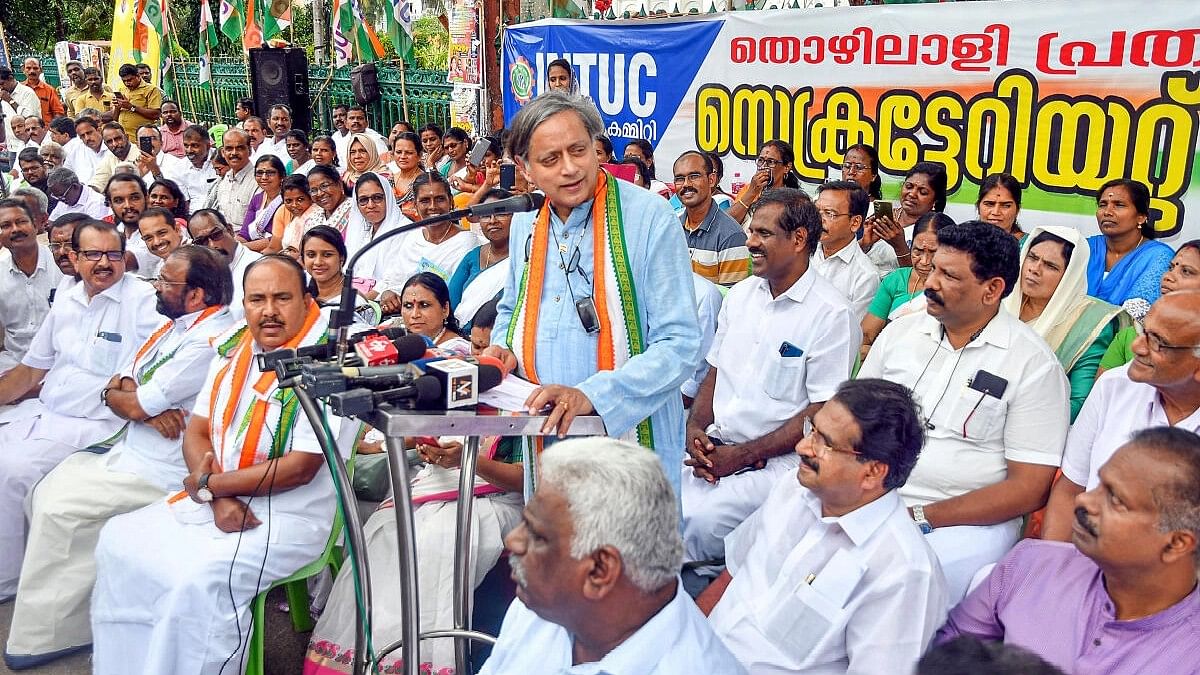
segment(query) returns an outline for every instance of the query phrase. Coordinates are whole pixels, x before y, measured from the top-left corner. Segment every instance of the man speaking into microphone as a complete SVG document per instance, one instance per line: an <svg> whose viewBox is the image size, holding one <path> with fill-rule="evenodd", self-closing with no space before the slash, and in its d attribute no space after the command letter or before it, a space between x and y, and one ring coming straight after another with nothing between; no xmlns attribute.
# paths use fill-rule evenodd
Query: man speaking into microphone
<svg viewBox="0 0 1200 675"><path fill-rule="evenodd" d="M543 432L564 435L577 415L599 414L609 434L655 449L678 495L684 446L684 421L679 386L695 368L701 337L694 308L690 260L682 231L666 200L602 171L591 140L603 130L602 122L593 104L581 96L551 91L526 104L512 121L508 143L517 165L547 195L547 202L538 212L515 215L510 230L512 265L486 355L496 356L525 378L541 386L525 402L531 413L550 409Z"/></svg>

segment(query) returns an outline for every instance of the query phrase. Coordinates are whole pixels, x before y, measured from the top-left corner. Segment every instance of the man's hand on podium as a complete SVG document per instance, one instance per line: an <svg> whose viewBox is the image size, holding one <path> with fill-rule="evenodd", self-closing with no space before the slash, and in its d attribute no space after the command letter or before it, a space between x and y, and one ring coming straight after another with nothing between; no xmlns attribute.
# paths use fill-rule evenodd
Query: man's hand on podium
<svg viewBox="0 0 1200 675"><path fill-rule="evenodd" d="M556 430L560 439L565 437L568 429L576 416L591 414L594 410L593 404L580 389L560 385L549 385L535 389L526 402L526 406L531 415L546 414L547 419L541 431L545 434Z"/></svg>

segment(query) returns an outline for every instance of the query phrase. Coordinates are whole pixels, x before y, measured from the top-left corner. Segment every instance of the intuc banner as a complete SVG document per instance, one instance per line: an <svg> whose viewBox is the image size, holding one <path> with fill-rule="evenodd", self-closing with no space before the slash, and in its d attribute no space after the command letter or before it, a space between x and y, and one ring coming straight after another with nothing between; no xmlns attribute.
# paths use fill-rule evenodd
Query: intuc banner
<svg viewBox="0 0 1200 675"><path fill-rule="evenodd" d="M750 11L673 19L599 22L550 19L508 28L503 43L503 86L506 120L546 86L546 63L564 57L575 66L581 92L594 99L618 154L631 137L653 142L659 179L668 178L673 159L689 148L715 152L724 159L726 187L736 172L748 177L763 141L788 140L796 151L795 171L810 186L838 176L846 147L865 142L878 148L887 197L896 198L898 179L918 161L936 161L947 167L952 198L947 213L959 221L972 216L979 183L989 173L1012 173L1025 187L1020 221L1027 229L1040 224L1069 224L1095 234L1095 193L1109 178L1130 177L1150 186L1156 229L1172 245L1200 236L1200 163L1196 156L1200 118L1200 3L1184 0L1115 7L1110 0L1014 1Z"/></svg>

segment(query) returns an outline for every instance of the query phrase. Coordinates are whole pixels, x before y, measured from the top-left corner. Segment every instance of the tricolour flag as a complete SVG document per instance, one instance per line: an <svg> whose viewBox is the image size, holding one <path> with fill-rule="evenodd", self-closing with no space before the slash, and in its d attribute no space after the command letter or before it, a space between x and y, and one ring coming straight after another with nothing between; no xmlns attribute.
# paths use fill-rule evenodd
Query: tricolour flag
<svg viewBox="0 0 1200 675"><path fill-rule="evenodd" d="M411 61L413 49L412 30L412 6L410 0L388 0L387 27L388 33L395 51L399 56L407 61Z"/></svg>
<svg viewBox="0 0 1200 675"><path fill-rule="evenodd" d="M245 7L241 0L220 0L219 10L220 32L232 41L238 42L242 40L245 29L244 15Z"/></svg>
<svg viewBox="0 0 1200 675"><path fill-rule="evenodd" d="M201 0L199 15L199 34L200 68L198 78L199 85L207 89L211 87L212 76L211 63L211 49L216 46L218 40L216 28L212 15L209 0Z"/></svg>

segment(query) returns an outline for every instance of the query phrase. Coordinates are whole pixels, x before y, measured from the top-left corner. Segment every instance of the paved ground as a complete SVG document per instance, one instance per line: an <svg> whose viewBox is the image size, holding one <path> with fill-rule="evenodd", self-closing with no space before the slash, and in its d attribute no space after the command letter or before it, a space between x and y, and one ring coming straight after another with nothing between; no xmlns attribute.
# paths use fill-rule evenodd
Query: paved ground
<svg viewBox="0 0 1200 675"><path fill-rule="evenodd" d="M283 600L282 590L277 590L267 602L267 629L265 649L266 675L295 675L301 671L304 650L308 639L308 633L298 634L293 631L288 615L274 608ZM77 654L40 668L22 672L34 675L88 675L92 672L90 654ZM11 620L13 603L0 604L0 644L6 643ZM13 673L0 660L0 675Z"/></svg>

